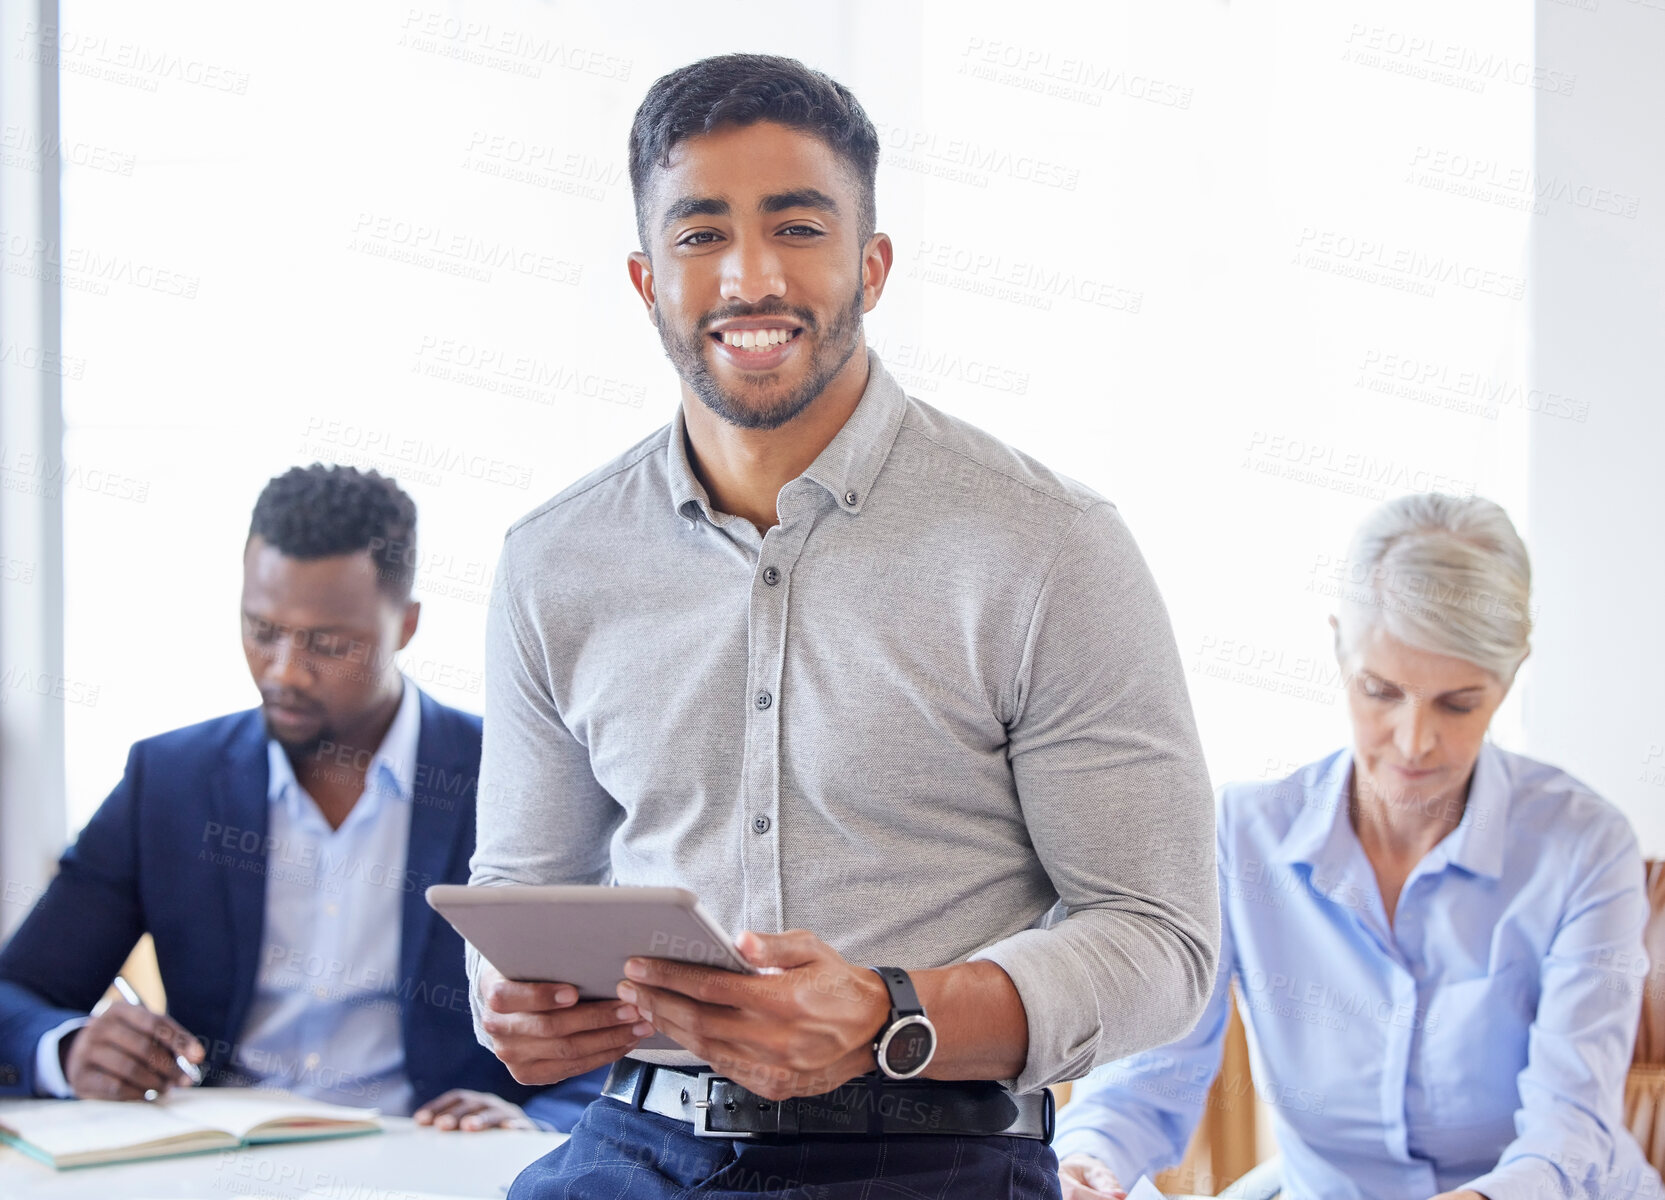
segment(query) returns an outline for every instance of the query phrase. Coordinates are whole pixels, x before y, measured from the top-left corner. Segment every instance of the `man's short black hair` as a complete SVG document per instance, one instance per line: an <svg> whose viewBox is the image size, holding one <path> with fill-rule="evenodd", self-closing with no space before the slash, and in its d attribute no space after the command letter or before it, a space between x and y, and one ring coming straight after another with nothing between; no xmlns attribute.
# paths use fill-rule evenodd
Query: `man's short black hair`
<svg viewBox="0 0 1665 1200"><path fill-rule="evenodd" d="M416 506L390 477L348 466L316 464L293 468L270 480L256 501L249 532L290 558L309 560L369 550L376 567L378 587L395 601L408 601L414 583Z"/></svg>
<svg viewBox="0 0 1665 1200"><path fill-rule="evenodd" d="M681 141L731 125L745 126L766 120L801 130L819 138L850 167L858 184L858 234L863 245L876 229L876 174L881 144L876 129L851 91L834 80L792 58L754 54L730 54L707 58L678 69L654 81L636 113L629 138L630 173L639 234L644 250L649 246L644 208L651 172L669 165L670 152Z"/></svg>

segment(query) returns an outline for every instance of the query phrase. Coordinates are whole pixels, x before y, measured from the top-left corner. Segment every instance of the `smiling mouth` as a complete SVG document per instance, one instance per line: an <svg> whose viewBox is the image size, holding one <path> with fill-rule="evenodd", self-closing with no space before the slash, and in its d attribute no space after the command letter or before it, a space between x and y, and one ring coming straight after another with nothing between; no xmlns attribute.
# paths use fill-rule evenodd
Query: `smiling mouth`
<svg viewBox="0 0 1665 1200"><path fill-rule="evenodd" d="M716 331L708 335L713 340L731 349L759 353L766 353L796 339L803 331L798 328L770 328L764 329L750 328Z"/></svg>

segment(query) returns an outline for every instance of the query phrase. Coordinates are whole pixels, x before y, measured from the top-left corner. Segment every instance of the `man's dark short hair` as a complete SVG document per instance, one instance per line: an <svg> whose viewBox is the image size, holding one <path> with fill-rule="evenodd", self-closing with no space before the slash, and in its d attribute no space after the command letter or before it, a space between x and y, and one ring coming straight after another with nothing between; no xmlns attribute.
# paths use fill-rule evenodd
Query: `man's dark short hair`
<svg viewBox="0 0 1665 1200"><path fill-rule="evenodd" d="M876 229L876 174L881 144L876 129L853 94L835 80L791 58L754 54L730 54L707 58L678 69L654 81L636 113L629 137L630 174L638 227L644 250L649 244L645 206L651 172L668 166L672 149L686 138L707 134L725 126L744 126L769 120L817 136L846 163L857 181L859 237L863 245Z"/></svg>
<svg viewBox="0 0 1665 1200"><path fill-rule="evenodd" d="M389 477L352 467L317 463L304 467L295 467L269 481L256 501L248 537L258 537L286 556L306 561L369 550L376 567L378 588L397 602L409 600L414 580L416 505Z"/></svg>

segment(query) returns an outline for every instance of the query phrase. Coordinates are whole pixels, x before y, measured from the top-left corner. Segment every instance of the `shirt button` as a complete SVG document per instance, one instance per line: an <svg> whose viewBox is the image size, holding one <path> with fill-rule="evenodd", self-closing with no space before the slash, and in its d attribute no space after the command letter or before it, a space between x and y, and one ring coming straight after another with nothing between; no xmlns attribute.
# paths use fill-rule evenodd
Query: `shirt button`
<svg viewBox="0 0 1665 1200"><path fill-rule="evenodd" d="M774 586L779 583L780 573L775 567L771 566L765 569L763 573L763 579L766 584L770 586Z"/></svg>
<svg viewBox="0 0 1665 1200"><path fill-rule="evenodd" d="M318 1054L315 1052L307 1055L303 1065L306 1070L316 1070L321 1060Z"/></svg>
<svg viewBox="0 0 1665 1200"><path fill-rule="evenodd" d="M760 835L768 832L771 826L770 818L761 815L754 818L752 825L755 832Z"/></svg>
<svg viewBox="0 0 1665 1200"><path fill-rule="evenodd" d="M766 710L772 705L772 695L767 691L760 691L755 698L755 703L758 710Z"/></svg>
<svg viewBox="0 0 1665 1200"><path fill-rule="evenodd" d="M854 490L846 491L843 499L846 506L853 507L857 504L858 498L858 494Z"/></svg>

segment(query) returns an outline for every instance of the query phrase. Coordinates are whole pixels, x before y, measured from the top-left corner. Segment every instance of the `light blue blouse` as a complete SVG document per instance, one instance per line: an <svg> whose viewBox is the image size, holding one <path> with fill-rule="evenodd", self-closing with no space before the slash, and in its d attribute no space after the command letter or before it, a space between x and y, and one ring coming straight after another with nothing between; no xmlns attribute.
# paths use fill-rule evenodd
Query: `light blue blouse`
<svg viewBox="0 0 1665 1200"><path fill-rule="evenodd" d="M1273 1107L1287 1193L1305 1200L1394 1197L1420 1200L1466 1186L1494 1198L1660 1196L1661 1184L1621 1121L1624 1084L1639 1014L1643 927L1647 914L1642 863L1630 825L1618 811L1564 772L1488 745L1481 752L1460 825L1421 860L1403 887L1392 926L1348 814L1352 758L1343 750L1280 781L1226 786L1220 792L1218 824L1222 943L1218 980L1204 1015L1191 1035L1160 1049L1104 1066L1080 1082L1059 1120L1056 1151L1089 1153L1108 1163L1125 1183L1179 1162L1220 1064L1232 981L1249 1031L1254 1089Z"/></svg>

